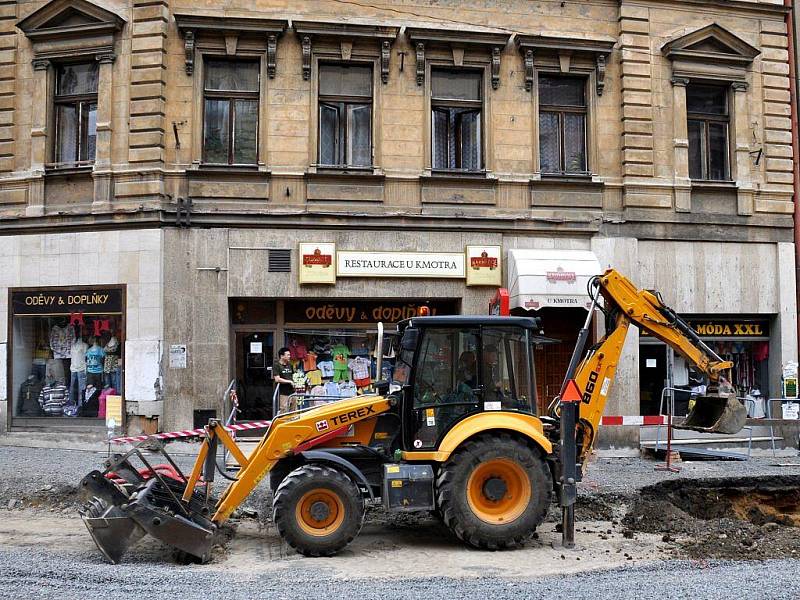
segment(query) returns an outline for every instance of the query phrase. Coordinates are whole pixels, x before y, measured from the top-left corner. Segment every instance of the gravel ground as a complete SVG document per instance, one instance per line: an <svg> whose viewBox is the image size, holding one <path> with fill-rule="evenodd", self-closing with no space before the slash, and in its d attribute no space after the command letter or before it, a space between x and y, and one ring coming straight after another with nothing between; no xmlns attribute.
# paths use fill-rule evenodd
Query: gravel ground
<svg viewBox="0 0 800 600"><path fill-rule="evenodd" d="M373 538L350 557L349 570L342 570L343 559L318 559L317 563L279 551L277 567L266 570L240 560L275 561L272 548L259 547L260 539L243 533L236 552L246 551L209 565L183 567L161 560L157 552L132 555L129 563L107 566L87 541L85 531L61 531L49 522L70 523L78 502L75 486L86 473L101 466L107 452L24 448L0 446L0 520L6 509L21 524L0 548L0 598L18 597L23 590L27 598L85 598L102 593L118 599L166 596L183 598L328 598L338 594L352 598L475 597L484 598L564 596L575 598L726 598L750 595L755 598L800 598L800 578L794 576L800 566L799 560L734 561L673 560L677 557L697 555L680 547L703 532L684 527L672 532L687 539L660 544L662 522L656 522L648 533L625 531L624 517L640 496L642 488L668 479L784 475L800 475L800 460L796 457L757 457L748 462L710 462L678 463L682 471L677 475L654 470L655 461L636 458L594 458L589 465L579 493L578 537L587 547L566 558L547 546L532 547L515 554L477 552L445 546L450 562L476 564L472 571L455 576L431 575L443 569L419 573L409 560L438 564L435 534L426 541L415 523L406 531L386 522L380 511L372 511ZM594 543L601 553L608 543L633 545L616 549L637 548L635 566L609 567L620 562L589 562ZM266 484L262 484L248 504L263 520L268 514ZM546 574L532 562L531 576L518 561L548 561ZM195 457L187 454L174 456L181 468L189 469ZM729 539L737 539L743 526L739 522ZM698 526L713 530L713 522L697 521ZM279 543L272 531L269 544ZM606 536L605 527L613 528L613 535ZM396 538L406 536L399 549Z"/></svg>
<svg viewBox="0 0 800 600"><path fill-rule="evenodd" d="M463 578L421 578L407 577L341 580L332 577L323 569L292 568L278 573L249 575L199 567L177 568L173 565L146 564L102 565L65 560L57 554L31 550L0 550L0 598L19 597L22 592L27 599L47 599L70 600L102 595L120 600L156 597L179 597L183 600L318 598L346 597L355 600L361 599L439 597L489 599L519 597L537 598L550 597L595 600L599 598L646 599L654 598L678 599L691 597L726 600L732 597L749 597L763 599L800 597L800 579L796 578L797 561L771 561L759 563L712 563L668 561L646 568L627 568L534 579L485 577ZM403 565L389 565L389 572L403 570Z"/></svg>

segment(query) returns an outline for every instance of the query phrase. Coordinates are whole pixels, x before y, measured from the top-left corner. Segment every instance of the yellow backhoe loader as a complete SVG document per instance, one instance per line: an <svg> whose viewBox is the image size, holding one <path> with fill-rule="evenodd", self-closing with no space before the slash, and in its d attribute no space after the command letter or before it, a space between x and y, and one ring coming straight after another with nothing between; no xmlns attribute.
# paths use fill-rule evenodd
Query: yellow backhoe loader
<svg viewBox="0 0 800 600"><path fill-rule="evenodd" d="M565 546L573 544L576 489L586 457L591 452L630 323L668 344L707 376L709 396L698 399L687 426L733 433L744 425L745 408L722 388L722 373L733 366L716 356L656 293L641 290L612 268L589 283L592 308L580 334L561 393L545 416L538 416L533 355L536 345L554 342L540 335L540 320L527 317L461 316L412 318L399 324L399 347L393 381L376 383L377 392L275 416L256 448L246 456L218 420L210 421L192 472L185 477L165 452L168 466L152 466L139 447L107 460L105 471L90 472L80 484L88 499L81 515L100 551L116 564L132 542L147 533L198 561L207 559L221 526L266 476L273 491L273 519L283 540L306 556L329 556L345 548L358 534L364 521L365 503L380 501L388 511L436 511L455 535L471 546L490 550L523 544L545 518L554 491L563 510ZM241 467L217 500L212 489L218 467L217 453L221 443ZM606 335L584 352L595 307L605 315ZM131 461L138 458L146 467L137 470Z"/></svg>

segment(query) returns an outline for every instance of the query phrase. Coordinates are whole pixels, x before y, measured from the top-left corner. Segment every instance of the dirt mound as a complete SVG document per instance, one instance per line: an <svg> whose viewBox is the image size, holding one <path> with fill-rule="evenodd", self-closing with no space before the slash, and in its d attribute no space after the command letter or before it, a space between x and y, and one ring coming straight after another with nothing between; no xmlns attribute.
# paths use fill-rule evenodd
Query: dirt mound
<svg viewBox="0 0 800 600"><path fill-rule="evenodd" d="M797 556L797 539L800 522L800 477L756 477L705 479L698 480L676 479L643 488L639 496L634 499L623 521L623 525L631 531L654 533L664 533L666 537L674 537L690 556L697 558L743 558L759 559Z"/></svg>

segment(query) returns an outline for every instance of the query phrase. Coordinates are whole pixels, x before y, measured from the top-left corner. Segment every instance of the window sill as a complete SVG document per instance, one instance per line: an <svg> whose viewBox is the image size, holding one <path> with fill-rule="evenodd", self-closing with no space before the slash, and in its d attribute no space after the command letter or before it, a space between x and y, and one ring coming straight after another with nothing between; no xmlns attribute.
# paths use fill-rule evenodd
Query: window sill
<svg viewBox="0 0 800 600"><path fill-rule="evenodd" d="M377 173L378 169L374 166L346 166L324 165L312 165L306 175L313 177L316 176L341 176L364 177L383 176Z"/></svg>
<svg viewBox="0 0 800 600"><path fill-rule="evenodd" d="M90 163L68 164L49 164L45 165L45 176L62 176L66 177L74 175L82 175L91 174L94 167L94 162Z"/></svg>
<svg viewBox="0 0 800 600"><path fill-rule="evenodd" d="M459 169L431 169L431 173L429 177L433 178L454 177L459 178L482 179L488 179L488 174L486 170L474 170L476 171Z"/></svg>
<svg viewBox="0 0 800 600"><path fill-rule="evenodd" d="M701 189L732 189L736 188L736 182L731 180L718 181L716 180L691 180L692 188Z"/></svg>
<svg viewBox="0 0 800 600"><path fill-rule="evenodd" d="M218 173L223 173L232 171L239 172L251 172L256 173L261 172L259 165L244 165L246 164L236 165L215 164L209 163L200 163L195 170L199 172Z"/></svg>
<svg viewBox="0 0 800 600"><path fill-rule="evenodd" d="M540 173L541 181L572 183L593 183L592 174L587 172L588 173Z"/></svg>

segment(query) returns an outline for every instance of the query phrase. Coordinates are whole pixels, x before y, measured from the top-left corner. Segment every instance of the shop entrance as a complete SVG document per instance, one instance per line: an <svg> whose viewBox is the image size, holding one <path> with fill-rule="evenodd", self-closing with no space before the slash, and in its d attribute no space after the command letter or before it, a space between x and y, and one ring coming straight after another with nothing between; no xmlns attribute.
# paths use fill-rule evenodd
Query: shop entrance
<svg viewBox="0 0 800 600"><path fill-rule="evenodd" d="M661 396L663 390L667 385L667 347L662 344L640 344L639 361L640 385L640 415L658 415Z"/></svg>
<svg viewBox="0 0 800 600"><path fill-rule="evenodd" d="M260 331L256 332L237 332L235 341L236 355L236 380L241 413L236 417L240 420L254 420L271 418L272 414L273 390L272 367L274 358L274 333L270 331Z"/></svg>
<svg viewBox="0 0 800 600"><path fill-rule="evenodd" d="M511 314L521 316L533 316L541 319L544 336L560 341L556 344L546 344L536 348L534 355L536 374L537 401L539 414L545 414L548 404L559 394L577 340L578 334L585 321L587 312L583 309L563 308L543 308L537 311L528 311L516 308Z"/></svg>

